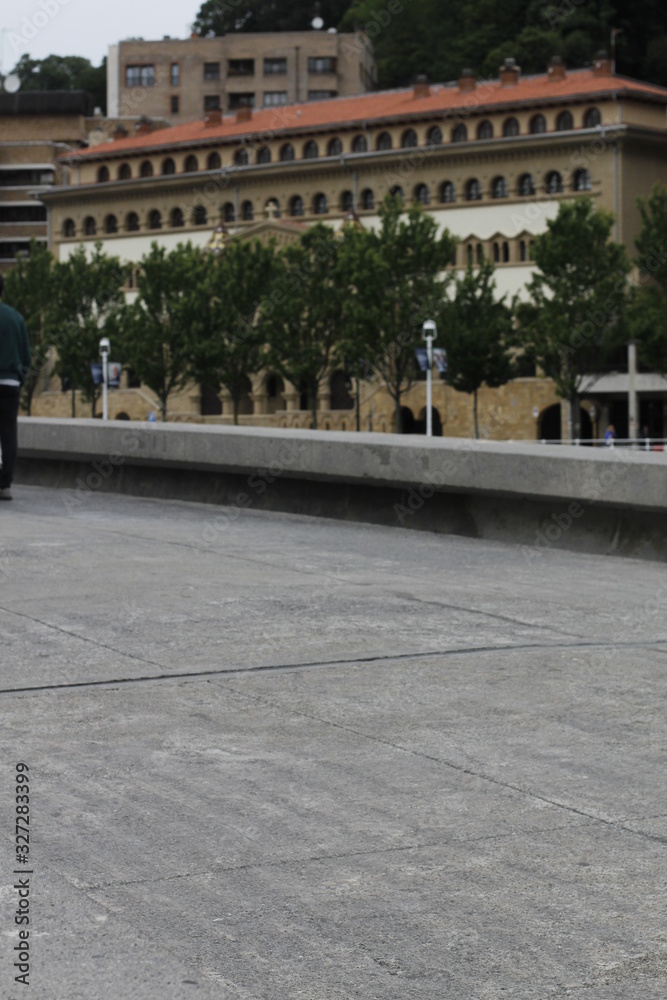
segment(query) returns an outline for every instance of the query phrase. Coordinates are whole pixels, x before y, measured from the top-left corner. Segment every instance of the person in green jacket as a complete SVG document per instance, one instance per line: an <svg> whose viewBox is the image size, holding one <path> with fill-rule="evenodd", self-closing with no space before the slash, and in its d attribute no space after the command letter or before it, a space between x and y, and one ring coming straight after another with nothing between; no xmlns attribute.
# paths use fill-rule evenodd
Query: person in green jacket
<svg viewBox="0 0 667 1000"><path fill-rule="evenodd" d="M27 327L21 314L0 301L0 449L2 457L2 464L0 468L0 500L12 500L11 487L17 455L17 422L21 387L30 367L30 351ZM0 299L4 288L4 279L0 273Z"/></svg>

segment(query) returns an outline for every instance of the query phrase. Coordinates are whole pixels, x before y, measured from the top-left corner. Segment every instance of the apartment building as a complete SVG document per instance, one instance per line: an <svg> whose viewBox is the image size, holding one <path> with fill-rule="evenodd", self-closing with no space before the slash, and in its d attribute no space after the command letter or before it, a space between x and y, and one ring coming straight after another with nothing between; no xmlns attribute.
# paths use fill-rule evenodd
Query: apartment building
<svg viewBox="0 0 667 1000"><path fill-rule="evenodd" d="M185 40L166 37L160 41L128 40L110 46L108 60L108 115L144 115L150 118L166 118L173 124L186 123L212 111L229 112L242 107L261 108L354 95L372 90L376 82L376 67L371 40L362 32L342 35L334 32L307 31L301 32L232 34L220 37L202 37L195 35Z"/></svg>

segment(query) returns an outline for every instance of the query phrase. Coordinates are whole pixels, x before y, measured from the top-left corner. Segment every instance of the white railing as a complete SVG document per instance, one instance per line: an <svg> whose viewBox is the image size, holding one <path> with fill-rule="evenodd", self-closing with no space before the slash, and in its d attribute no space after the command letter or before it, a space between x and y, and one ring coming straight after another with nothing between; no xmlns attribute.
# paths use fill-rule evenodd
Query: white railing
<svg viewBox="0 0 667 1000"><path fill-rule="evenodd" d="M664 452L667 448L667 438L617 438L606 441L602 438L598 439L584 439L576 438L571 441L565 440L559 440L541 439L540 444L571 445L613 448L618 447L626 447L635 450Z"/></svg>

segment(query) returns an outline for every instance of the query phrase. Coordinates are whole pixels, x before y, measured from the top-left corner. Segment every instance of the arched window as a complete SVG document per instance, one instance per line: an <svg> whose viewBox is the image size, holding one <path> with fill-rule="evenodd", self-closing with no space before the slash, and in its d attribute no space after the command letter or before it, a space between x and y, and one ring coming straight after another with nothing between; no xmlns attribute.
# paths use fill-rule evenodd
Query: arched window
<svg viewBox="0 0 667 1000"><path fill-rule="evenodd" d="M134 232L139 231L140 227L140 222L139 217L136 212L130 212L126 217L126 230L130 232Z"/></svg>
<svg viewBox="0 0 667 1000"><path fill-rule="evenodd" d="M566 110L561 112L557 117L556 126L556 131L567 131L573 129L574 126L572 113Z"/></svg>
<svg viewBox="0 0 667 1000"><path fill-rule="evenodd" d="M254 207L252 202L248 200L243 202L241 209L241 216L243 221L254 221Z"/></svg>
<svg viewBox="0 0 667 1000"><path fill-rule="evenodd" d="M518 119L515 117L511 117L506 119L503 125L503 135L507 137L518 136L520 133L520 125Z"/></svg>
<svg viewBox="0 0 667 1000"><path fill-rule="evenodd" d="M161 213L156 208L149 213L148 220L148 225L149 229L153 230L157 230L162 228L162 220Z"/></svg>
<svg viewBox="0 0 667 1000"><path fill-rule="evenodd" d="M382 132L377 138L376 147L377 150L389 150L393 148L393 141L390 133L386 132Z"/></svg>
<svg viewBox="0 0 667 1000"><path fill-rule="evenodd" d="M430 194L428 186L425 184L418 184L415 189L414 196L415 200L426 206L430 205Z"/></svg>
<svg viewBox="0 0 667 1000"><path fill-rule="evenodd" d="M482 264L484 260L484 249L482 244L478 243L476 246L476 261L478 264Z"/></svg>
<svg viewBox="0 0 667 1000"><path fill-rule="evenodd" d="M401 143L401 148L413 148L418 146L418 139L416 131L411 128L405 131L402 136Z"/></svg>
<svg viewBox="0 0 667 1000"><path fill-rule="evenodd" d="M429 131L427 137L427 144L432 146L441 145L443 142L443 134L442 129L438 126L434 126Z"/></svg>
<svg viewBox="0 0 667 1000"><path fill-rule="evenodd" d="M174 160L170 156L163 161L161 169L162 175L171 175L175 174L176 170L175 164Z"/></svg>
<svg viewBox="0 0 667 1000"><path fill-rule="evenodd" d="M443 203L453 203L456 199L454 184L450 181L444 181L440 187L440 201Z"/></svg>
<svg viewBox="0 0 667 1000"><path fill-rule="evenodd" d="M129 163L124 163L119 166L118 172L118 180L125 180L130 179L132 175L131 171L131 167Z"/></svg>
<svg viewBox="0 0 667 1000"><path fill-rule="evenodd" d="M73 219L67 218L63 224L63 236L66 238L73 238L76 234L76 227Z"/></svg>
<svg viewBox="0 0 667 1000"><path fill-rule="evenodd" d="M173 228L179 228L183 227L185 223L184 214L180 208L177 207L171 210L170 217L170 226Z"/></svg>
<svg viewBox="0 0 667 1000"><path fill-rule="evenodd" d="M314 214L319 215L327 214L329 210L328 207L328 201L326 195L322 193L319 193L314 196L313 203L313 210Z"/></svg>
<svg viewBox="0 0 667 1000"><path fill-rule="evenodd" d="M305 208L303 198L299 195L295 195L290 199L289 206L289 211L290 215L296 217L305 215Z"/></svg>
<svg viewBox="0 0 667 1000"><path fill-rule="evenodd" d="M279 201L275 198L269 198L265 205L265 216L269 218L281 219L281 209Z"/></svg>
<svg viewBox="0 0 667 1000"><path fill-rule="evenodd" d="M101 166L98 171L97 176L97 183L103 183L108 182L110 178L109 169L105 166Z"/></svg>
<svg viewBox="0 0 667 1000"><path fill-rule="evenodd" d="M535 184L533 176L527 172L519 178L518 190L520 196L533 196L535 193Z"/></svg>
<svg viewBox="0 0 667 1000"><path fill-rule="evenodd" d="M362 135L357 135L354 139L352 145L352 151L355 153L363 153L367 152L368 148L368 144L366 136Z"/></svg>
<svg viewBox="0 0 667 1000"><path fill-rule="evenodd" d="M375 199L373 189L365 189L362 191L361 202L361 206L363 210L371 211L375 209Z"/></svg>
<svg viewBox="0 0 667 1000"><path fill-rule="evenodd" d="M492 182L491 191L492 197L496 199L507 198L509 194L508 186L506 178L498 175Z"/></svg>
<svg viewBox="0 0 667 1000"><path fill-rule="evenodd" d="M498 242L494 241L492 249L493 253L493 263L500 263L500 246Z"/></svg>
<svg viewBox="0 0 667 1000"><path fill-rule="evenodd" d="M466 124L461 123L453 128L452 132L451 141L454 142L462 142L467 141L468 136Z"/></svg>
<svg viewBox="0 0 667 1000"><path fill-rule="evenodd" d="M472 201L481 200L482 196L482 191L480 182L474 178L467 181L465 188L465 199L468 201Z"/></svg>
<svg viewBox="0 0 667 1000"><path fill-rule="evenodd" d="M588 170L583 168L576 171L573 178L573 184L574 190L579 192L584 191L591 191L591 177Z"/></svg>
<svg viewBox="0 0 667 1000"><path fill-rule="evenodd" d="M194 207L193 211L192 220L194 225L206 225L208 221L206 206L199 204Z"/></svg>
<svg viewBox="0 0 667 1000"><path fill-rule="evenodd" d="M210 153L207 159L207 169L212 170L221 169L221 158L218 152L215 151Z"/></svg>
<svg viewBox="0 0 667 1000"><path fill-rule="evenodd" d="M262 146L257 150L256 157L256 162L259 164L267 164L271 162L271 149L267 146Z"/></svg>
<svg viewBox="0 0 667 1000"><path fill-rule="evenodd" d="M118 223L117 218L114 214L110 214L106 216L104 225L105 233L110 234L116 234L118 231Z"/></svg>
<svg viewBox="0 0 667 1000"><path fill-rule="evenodd" d="M562 178L559 172L555 171L551 171L546 177L545 184L546 191L550 194L561 193L563 190Z"/></svg>
<svg viewBox="0 0 667 1000"><path fill-rule="evenodd" d="M186 159L184 165L184 172L197 172L199 168L198 163L198 159L194 154L190 154Z"/></svg>
<svg viewBox="0 0 667 1000"><path fill-rule="evenodd" d="M510 253L509 244L507 241L503 241L502 248L502 257L503 263L508 263L510 259Z"/></svg>
<svg viewBox="0 0 667 1000"><path fill-rule="evenodd" d="M492 138L494 133L492 122L490 120L486 119L479 124L477 130L477 139L484 140Z"/></svg>
<svg viewBox="0 0 667 1000"><path fill-rule="evenodd" d="M467 262L468 266L472 266L474 263L474 248L472 244L468 244L466 248L466 254Z"/></svg>
<svg viewBox="0 0 667 1000"><path fill-rule="evenodd" d="M352 210L354 206L354 199L353 192L348 190L342 192L340 200L340 207L342 212L346 213Z"/></svg>
<svg viewBox="0 0 667 1000"><path fill-rule="evenodd" d="M403 188L399 185L394 185L390 190L390 194L392 197L397 198L403 203L405 196Z"/></svg>
<svg viewBox="0 0 667 1000"><path fill-rule="evenodd" d="M527 261L527 248L525 240L521 240L519 244L519 257L521 262Z"/></svg>
<svg viewBox="0 0 667 1000"><path fill-rule="evenodd" d="M153 176L154 172L152 163L148 160L146 160L141 163L140 170L140 178L149 178Z"/></svg>
<svg viewBox="0 0 667 1000"><path fill-rule="evenodd" d="M601 124L601 115L599 109L594 107L587 110L584 117L584 127L589 128L593 128Z"/></svg>
<svg viewBox="0 0 667 1000"><path fill-rule="evenodd" d="M318 158L319 154L319 150L317 142L310 140L304 144L303 157L305 159L313 159Z"/></svg>
<svg viewBox="0 0 667 1000"><path fill-rule="evenodd" d="M333 137L328 144L327 151L327 155L332 156L338 156L342 154L343 150L343 146L341 140L337 137Z"/></svg>
<svg viewBox="0 0 667 1000"><path fill-rule="evenodd" d="M530 121L530 134L541 134L546 132L546 120L543 114L535 114Z"/></svg>
<svg viewBox="0 0 667 1000"><path fill-rule="evenodd" d="M226 202L222 208L222 218L225 223L233 223L235 220L235 208L233 202Z"/></svg>
<svg viewBox="0 0 667 1000"><path fill-rule="evenodd" d="M291 143L287 143L282 146L280 153L280 158L281 162L289 162L295 160L295 153L293 145Z"/></svg>
<svg viewBox="0 0 667 1000"><path fill-rule="evenodd" d="M246 147L241 147L235 151L233 158L234 165L239 166L244 166L248 165L249 160L248 151Z"/></svg>
<svg viewBox="0 0 667 1000"><path fill-rule="evenodd" d="M84 219L83 229L86 236L92 236L96 235L97 230L96 221L92 216L89 216Z"/></svg>

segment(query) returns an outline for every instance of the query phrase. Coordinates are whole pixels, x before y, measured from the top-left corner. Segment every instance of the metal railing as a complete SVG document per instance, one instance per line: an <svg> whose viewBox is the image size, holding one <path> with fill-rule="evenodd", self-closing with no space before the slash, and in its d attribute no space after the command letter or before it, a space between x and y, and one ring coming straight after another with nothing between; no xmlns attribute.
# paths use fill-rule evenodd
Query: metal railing
<svg viewBox="0 0 667 1000"><path fill-rule="evenodd" d="M603 438L593 439L584 439L576 438L572 440L540 439L541 444L567 445L610 448L621 447L650 452L664 452L667 447L667 438L614 438L607 441Z"/></svg>

